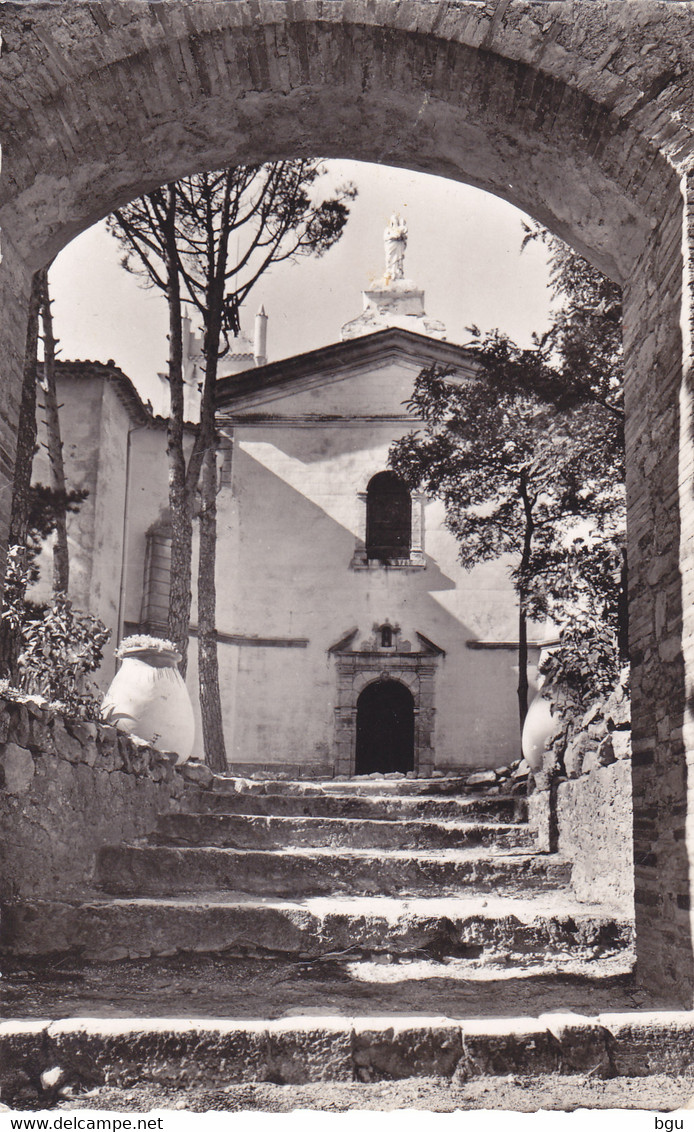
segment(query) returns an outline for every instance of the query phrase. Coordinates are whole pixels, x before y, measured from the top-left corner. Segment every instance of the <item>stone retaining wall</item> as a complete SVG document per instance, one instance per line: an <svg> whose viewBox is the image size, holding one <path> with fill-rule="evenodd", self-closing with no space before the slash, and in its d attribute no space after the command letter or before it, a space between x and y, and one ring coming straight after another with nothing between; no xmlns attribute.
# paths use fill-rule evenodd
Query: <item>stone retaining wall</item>
<svg viewBox="0 0 694 1132"><path fill-rule="evenodd" d="M529 797L529 821L538 833L539 847L545 851L558 851L573 862L572 884L578 900L608 903L633 916L634 902L633 802L629 681L629 670L625 667L614 690L605 702L595 705L578 721L563 722L560 715L555 733L549 740L542 771L535 776L537 790Z"/></svg>
<svg viewBox="0 0 694 1132"><path fill-rule="evenodd" d="M558 784L556 801L557 848L573 862L572 882L577 898L582 901L615 903L625 911L631 912L633 908L633 863L631 797L631 763L627 760L621 760L613 764L595 768L577 778Z"/></svg>
<svg viewBox="0 0 694 1132"><path fill-rule="evenodd" d="M158 812L180 808L186 780L210 774L204 766L175 768L176 754L162 753L105 725L63 718L59 713L31 702L17 702L0 699L0 898L84 895L92 880L96 850L102 845L139 837L153 830Z"/></svg>

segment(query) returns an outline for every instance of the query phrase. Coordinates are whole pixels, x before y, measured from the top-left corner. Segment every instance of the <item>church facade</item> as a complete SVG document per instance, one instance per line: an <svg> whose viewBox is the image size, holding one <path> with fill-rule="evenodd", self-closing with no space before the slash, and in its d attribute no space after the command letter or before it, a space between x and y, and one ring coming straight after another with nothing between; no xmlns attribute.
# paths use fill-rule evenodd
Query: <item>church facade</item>
<svg viewBox="0 0 694 1132"><path fill-rule="evenodd" d="M447 365L461 380L475 375L474 352L446 341L444 327L425 313L423 292L404 276L405 227L396 216L386 231L386 270L382 281L364 294L362 315L347 324L335 344L272 363L265 361L266 315L259 312L254 342L240 338L219 382L218 601L219 663L227 756L234 771L273 770L303 774L415 773L500 765L519 755L516 685L517 604L504 560L463 571L441 502L410 492L388 467L389 446L419 424L406 409L417 374L424 366ZM165 634L170 544L167 509L166 429L116 367L64 362L59 371L69 481L91 493L71 526L74 601L111 625L114 641L135 630ZM187 327L187 404L194 415L199 344ZM195 632L192 624L188 682L196 701ZM101 677L107 685L114 668L107 662Z"/></svg>

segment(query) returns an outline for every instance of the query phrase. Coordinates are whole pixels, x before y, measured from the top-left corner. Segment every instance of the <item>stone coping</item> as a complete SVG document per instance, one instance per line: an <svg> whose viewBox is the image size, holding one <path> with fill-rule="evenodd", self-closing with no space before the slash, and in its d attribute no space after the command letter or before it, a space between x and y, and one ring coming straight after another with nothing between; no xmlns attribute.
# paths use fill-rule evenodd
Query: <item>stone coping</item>
<svg viewBox="0 0 694 1132"><path fill-rule="evenodd" d="M29 698L15 699L0 696L0 760L5 766L5 791L10 794L23 792L25 776L30 778L28 758L56 757L72 764L84 764L92 768L110 771L116 770L157 780L170 777L175 773L181 774L183 779L204 786L211 785L213 775L204 763L192 760L177 766L178 755L174 752L161 751L139 738L105 723L66 716L56 708Z"/></svg>

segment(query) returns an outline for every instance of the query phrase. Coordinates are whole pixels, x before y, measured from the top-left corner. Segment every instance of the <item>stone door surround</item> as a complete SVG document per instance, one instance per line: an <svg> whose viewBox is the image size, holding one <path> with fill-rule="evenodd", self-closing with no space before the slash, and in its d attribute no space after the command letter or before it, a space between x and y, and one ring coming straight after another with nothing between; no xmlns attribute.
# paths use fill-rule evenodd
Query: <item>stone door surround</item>
<svg viewBox="0 0 694 1132"><path fill-rule="evenodd" d="M434 768L435 676L440 657L446 655L443 650L418 633L419 651L413 651L410 641L400 641L400 629L386 622L392 633L393 644L389 647L380 645L384 626L374 625L374 636L363 641L359 647L353 648L359 630L355 628L328 651L336 657L337 679L337 700L335 710L335 775L354 775L356 752L357 702L364 688L378 680L394 680L406 685L414 698L414 773L421 778L431 775Z"/></svg>

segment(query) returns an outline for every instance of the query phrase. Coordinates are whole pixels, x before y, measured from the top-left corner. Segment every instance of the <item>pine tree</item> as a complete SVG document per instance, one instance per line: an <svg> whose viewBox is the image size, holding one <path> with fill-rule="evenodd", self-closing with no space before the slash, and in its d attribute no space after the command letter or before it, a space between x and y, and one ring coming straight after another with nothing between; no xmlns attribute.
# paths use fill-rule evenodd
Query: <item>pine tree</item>
<svg viewBox="0 0 694 1132"><path fill-rule="evenodd" d="M110 217L110 228L125 250L124 265L166 294L169 311L169 381L171 396L168 432L169 492L172 532L172 557L168 631L182 653L185 673L191 607L192 533L196 494L200 488L200 539L198 573L198 663L205 752L209 766L222 771L226 766L218 672L215 581L217 492L215 398L218 363L240 330L239 309L255 284L271 264L302 255L321 255L340 238L349 213L347 202L356 194L352 186L345 186L323 201L315 200L315 187L325 169L320 162L298 160L259 166L245 166L194 175L138 199ZM182 330L182 302L192 302L202 321L204 374L199 426L187 460L184 448Z"/></svg>

